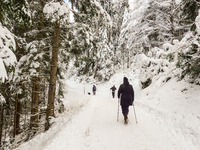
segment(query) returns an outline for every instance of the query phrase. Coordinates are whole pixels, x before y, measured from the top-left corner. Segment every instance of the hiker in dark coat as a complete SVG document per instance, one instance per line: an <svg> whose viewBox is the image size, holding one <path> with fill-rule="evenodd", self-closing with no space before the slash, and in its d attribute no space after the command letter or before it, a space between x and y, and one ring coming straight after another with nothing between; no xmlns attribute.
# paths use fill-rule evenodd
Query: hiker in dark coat
<svg viewBox="0 0 200 150"><path fill-rule="evenodd" d="M114 86L109 89L112 90L112 94L113 98L115 97L115 93L116 89L115 85L112 85Z"/></svg>
<svg viewBox="0 0 200 150"><path fill-rule="evenodd" d="M93 91L93 95L97 94L96 93L96 86L94 84L92 89Z"/></svg>
<svg viewBox="0 0 200 150"><path fill-rule="evenodd" d="M124 123L127 124L128 122L128 118L129 106L133 104L134 98L134 91L132 85L130 85L127 78L125 77L124 76L123 82L124 83L120 85L118 92L118 98L121 98L120 104L122 109L122 112L124 116Z"/></svg>

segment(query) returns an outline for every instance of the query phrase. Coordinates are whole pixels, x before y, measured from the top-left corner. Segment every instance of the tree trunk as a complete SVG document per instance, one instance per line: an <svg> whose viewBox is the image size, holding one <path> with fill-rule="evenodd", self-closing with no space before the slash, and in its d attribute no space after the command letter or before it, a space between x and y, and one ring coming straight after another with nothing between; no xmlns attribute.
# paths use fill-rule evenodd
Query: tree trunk
<svg viewBox="0 0 200 150"><path fill-rule="evenodd" d="M108 41L111 42L111 30L109 30L108 37Z"/></svg>
<svg viewBox="0 0 200 150"><path fill-rule="evenodd" d="M23 93L19 94L16 94L15 106L14 121L14 129L13 134L14 138L16 134L17 136L20 132L20 115L22 110L22 106L20 100L21 99L23 98ZM17 48L16 49L18 50L15 50L19 53L16 54L17 58L17 61L21 60L19 59L25 54L23 54L25 50L21 48L18 46L18 42L16 41ZM21 89L23 89L23 85L21 80L20 87L21 85Z"/></svg>
<svg viewBox="0 0 200 150"><path fill-rule="evenodd" d="M89 69L89 62L87 60L86 63L83 74L84 74L88 73ZM86 53L88 60L90 56L89 49L88 47L87 48L86 47L87 51Z"/></svg>
<svg viewBox="0 0 200 150"><path fill-rule="evenodd" d="M179 29L179 41L181 41L182 37L182 29Z"/></svg>
<svg viewBox="0 0 200 150"><path fill-rule="evenodd" d="M55 97L56 81L57 66L58 60L59 43L60 28L60 24L58 20L55 22L54 31L53 48L51 63L50 79L49 86L48 100L47 113L47 122L45 130L48 130L50 125L49 122L49 117L52 116L54 117L54 101Z"/></svg>
<svg viewBox="0 0 200 150"><path fill-rule="evenodd" d="M128 51L127 64L127 68L131 67L130 66L130 51L128 49Z"/></svg>
<svg viewBox="0 0 200 150"><path fill-rule="evenodd" d="M96 35L98 38L99 34L99 18L97 19L96 30ZM95 67L94 74L93 78L95 78L97 73L98 66L97 62L98 62L96 59L95 63ZM89 56L89 51L88 53L88 58ZM88 65L88 69L89 71L89 67Z"/></svg>
<svg viewBox="0 0 200 150"><path fill-rule="evenodd" d="M118 28L118 38L120 35L120 31L121 33L119 25Z"/></svg>
<svg viewBox="0 0 200 150"><path fill-rule="evenodd" d="M14 121L14 131L13 136L15 137L16 134L17 136L20 132L20 121L21 107L21 102L20 104L19 99L21 98L20 95L22 94L18 95L17 93L15 101L15 106Z"/></svg>
<svg viewBox="0 0 200 150"><path fill-rule="evenodd" d="M39 101L40 85L40 78L39 76L36 76L34 77L33 78L32 96L32 100L31 111L30 126L30 130L31 129L35 128L36 131L36 128L38 128L39 119L38 118L39 114L38 109ZM44 16L42 12L43 9L41 11L40 22L39 29L40 31L38 35L38 39L42 41L43 35L42 29L44 28L44 23L43 25L44 20ZM45 8L44 7L45 4L42 0L41 3L42 8ZM39 67L35 70L38 72L40 72L40 67ZM38 50L41 51L41 50L42 49Z"/></svg>
<svg viewBox="0 0 200 150"><path fill-rule="evenodd" d="M170 15L171 29L171 33L173 36L174 37L175 37L175 33L174 22L174 16L172 15Z"/></svg>
<svg viewBox="0 0 200 150"><path fill-rule="evenodd" d="M18 95L16 95L15 103L15 107L14 118L14 124L13 137L15 137L16 133L17 123L16 125L17 120L16 122L17 118L17 105L18 99Z"/></svg>
<svg viewBox="0 0 200 150"><path fill-rule="evenodd" d="M20 134L20 118L21 112L22 108L21 110L22 106L20 102L19 100L17 104L17 108L16 111L17 109L16 122L16 135Z"/></svg>
<svg viewBox="0 0 200 150"><path fill-rule="evenodd" d="M74 9L74 5L75 1L73 0L71 0L72 8L73 11Z"/></svg>
<svg viewBox="0 0 200 150"><path fill-rule="evenodd" d="M23 97L23 93L19 94L16 94L15 105L14 121L14 127L13 136L15 137L16 134L17 136L20 132L20 119L21 109L22 111L21 106L22 108L20 101L20 99L24 98ZM17 61L21 60L20 59L24 54L25 50L19 47L18 42L17 40L16 42L16 48L17 54L16 52ZM17 29L21 32L22 35L25 31L25 27L24 29L19 28L21 29ZM21 88L22 89L23 89L22 80L20 84Z"/></svg>
<svg viewBox="0 0 200 150"><path fill-rule="evenodd" d="M98 38L99 30L99 20L97 20L96 29L96 35Z"/></svg>
<svg viewBox="0 0 200 150"><path fill-rule="evenodd" d="M2 139L3 125L3 109L4 111L3 107L4 108L1 104L0 106L0 148L2 146L2 142L1 144Z"/></svg>
<svg viewBox="0 0 200 150"><path fill-rule="evenodd" d="M96 60L95 63L94 75L93 78L95 78L97 74L98 68L98 60Z"/></svg>
<svg viewBox="0 0 200 150"><path fill-rule="evenodd" d="M31 110L30 125L30 129L35 129L35 131L38 126L38 121L39 123L38 118L38 113L39 97L39 87L40 89L39 81L39 77L34 77L33 81L32 94L32 99Z"/></svg>

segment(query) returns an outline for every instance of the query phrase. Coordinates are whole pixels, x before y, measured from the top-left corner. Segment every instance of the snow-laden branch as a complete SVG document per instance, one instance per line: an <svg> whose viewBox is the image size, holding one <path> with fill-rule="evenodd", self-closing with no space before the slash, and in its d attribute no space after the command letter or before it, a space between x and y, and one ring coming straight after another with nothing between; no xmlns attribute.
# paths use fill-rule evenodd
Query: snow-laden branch
<svg viewBox="0 0 200 150"><path fill-rule="evenodd" d="M199 9L199 14L196 18L195 22L197 29L198 34L200 34L200 11Z"/></svg>
<svg viewBox="0 0 200 150"><path fill-rule="evenodd" d="M6 78L7 80L8 78L7 73L5 67L6 66L10 66L15 65L15 64L17 61L15 54L13 53L13 49L14 51L16 47L15 43L14 36L5 26L4 28L0 22L0 71L1 69L0 74L0 81L4 82Z"/></svg>
<svg viewBox="0 0 200 150"><path fill-rule="evenodd" d="M47 4L44 7L43 11L46 15L46 16L49 20L50 18L52 22L55 22L57 20L62 21L66 22L64 21L70 21L69 18L70 13L70 9L67 3L62 4L62 5L58 2L51 2Z"/></svg>
<svg viewBox="0 0 200 150"><path fill-rule="evenodd" d="M103 19L103 23L104 23L111 28L112 26L112 20L110 16L107 12L106 10L105 12L105 8L104 10L100 3L95 0L92 2L91 0L91 3L95 5L97 8L98 6L99 11L98 14L102 14L104 16Z"/></svg>

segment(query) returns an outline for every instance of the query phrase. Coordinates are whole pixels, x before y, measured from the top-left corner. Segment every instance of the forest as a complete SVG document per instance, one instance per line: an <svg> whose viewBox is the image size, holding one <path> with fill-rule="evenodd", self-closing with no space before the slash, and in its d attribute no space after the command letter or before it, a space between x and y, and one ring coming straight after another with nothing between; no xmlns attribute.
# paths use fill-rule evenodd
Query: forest
<svg viewBox="0 0 200 150"><path fill-rule="evenodd" d="M140 71L140 78L142 90L148 87L155 79L155 75L162 77L165 76L162 82L166 82L175 76L192 84L200 85L200 2L197 0L70 0L66 2L62 0L0 0L0 110L0 149L15 148L22 143L31 139L38 134L47 131L53 123L53 118L64 111L66 106L62 103L63 93L67 92L64 86L64 80L71 77L75 77L81 82L107 82L119 69L131 68L136 65ZM134 1L135 5L131 7L129 5L130 1Z"/></svg>

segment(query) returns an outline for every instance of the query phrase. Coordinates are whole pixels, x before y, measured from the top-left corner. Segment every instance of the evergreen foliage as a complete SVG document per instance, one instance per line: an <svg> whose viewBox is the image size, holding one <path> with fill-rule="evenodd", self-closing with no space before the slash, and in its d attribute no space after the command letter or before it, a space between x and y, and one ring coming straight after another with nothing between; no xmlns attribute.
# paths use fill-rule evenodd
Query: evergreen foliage
<svg viewBox="0 0 200 150"><path fill-rule="evenodd" d="M185 78L189 80L189 82L194 83L200 85L200 47L199 49L200 43L199 45L200 39L198 38L193 38L192 41L193 42L189 41L187 42L191 42L187 47L187 51L182 51L184 52L179 53L179 61L177 63L177 67L181 68L182 70L181 79Z"/></svg>
<svg viewBox="0 0 200 150"><path fill-rule="evenodd" d="M185 24L195 25L195 23L194 23L196 18L198 15L198 11L200 8L200 3L198 1L194 0L183 0L181 4L182 5L181 10L182 10L181 17L183 18L182 21Z"/></svg>
<svg viewBox="0 0 200 150"><path fill-rule="evenodd" d="M76 4L76 8L78 11L74 11L74 20L76 24L75 28L71 29L67 38L66 42L66 46L68 46L68 51L73 55L75 60L73 62L76 69L73 69L72 74L76 74L78 76L85 75L85 79L88 76L93 77L91 76L96 77L100 80L108 80L103 78L102 79L103 72L101 72L105 59L104 59L102 64L100 60L100 56L110 54L112 54L108 51L112 51L111 50L109 46L109 42L105 42L105 39L108 39L107 35L108 31L111 27L111 21L108 12L103 9L104 6L102 6L95 0L89 1L85 0L87 1L82 0L84 1L77 1ZM99 47L104 45L106 45L106 50L107 54L105 52L103 55L102 49ZM107 4L102 4L105 5Z"/></svg>

